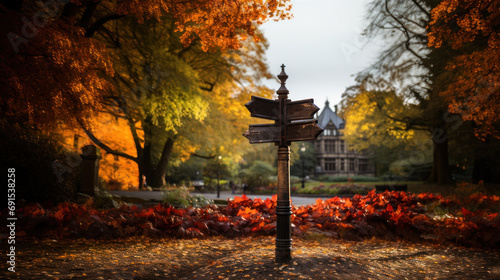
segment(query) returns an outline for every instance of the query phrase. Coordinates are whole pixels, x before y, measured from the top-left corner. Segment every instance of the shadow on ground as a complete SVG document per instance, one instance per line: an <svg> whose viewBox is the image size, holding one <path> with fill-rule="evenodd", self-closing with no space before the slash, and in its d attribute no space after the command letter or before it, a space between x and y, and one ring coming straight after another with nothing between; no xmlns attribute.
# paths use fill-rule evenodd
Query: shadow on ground
<svg viewBox="0 0 500 280"><path fill-rule="evenodd" d="M0 273L1 279L187 279L191 280L200 279L434 279L500 279L500 252L437 245L371 240L356 242L345 242L321 236L306 237L294 240L293 259L289 264L279 264L274 262L274 238L264 237L229 239L219 237L197 240L161 239L137 238L125 240L105 241L86 240L62 241L49 240L41 241L21 241L16 248L16 273L11 273L5 268Z"/></svg>

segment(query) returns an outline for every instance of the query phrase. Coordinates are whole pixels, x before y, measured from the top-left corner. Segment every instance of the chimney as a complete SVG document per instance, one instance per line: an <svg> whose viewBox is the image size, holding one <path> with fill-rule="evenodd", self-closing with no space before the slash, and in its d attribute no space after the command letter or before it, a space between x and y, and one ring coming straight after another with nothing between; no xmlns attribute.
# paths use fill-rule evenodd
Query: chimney
<svg viewBox="0 0 500 280"><path fill-rule="evenodd" d="M334 105L335 113L337 113L338 109L338 105Z"/></svg>

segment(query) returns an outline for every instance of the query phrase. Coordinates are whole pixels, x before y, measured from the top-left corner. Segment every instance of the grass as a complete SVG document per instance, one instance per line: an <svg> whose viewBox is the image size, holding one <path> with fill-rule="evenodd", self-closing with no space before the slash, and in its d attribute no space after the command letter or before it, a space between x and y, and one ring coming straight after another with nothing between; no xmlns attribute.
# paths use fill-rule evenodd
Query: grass
<svg viewBox="0 0 500 280"><path fill-rule="evenodd" d="M345 186L349 186L354 185L371 187L375 188L375 185L382 185L387 184L391 185L398 184L407 184L410 189L411 184L412 185L420 185L424 184L424 182L418 181L384 181L362 182L335 182L327 181L323 182L315 181L309 181L305 183L305 188L312 187L316 187L322 184L323 185L328 186L332 185ZM291 187L295 187L300 188L302 185L301 181L299 181L291 183Z"/></svg>
<svg viewBox="0 0 500 280"><path fill-rule="evenodd" d="M366 194L370 191L375 188L375 185L395 185L404 184L408 185L409 190L411 186L415 186L423 184L420 182L414 181L410 182L384 181L364 182L320 182L314 181L310 182L306 182L305 187L306 188L302 188L302 184L299 180L299 182L294 182L291 186L292 192L300 194L327 194L331 195L344 194ZM415 187L412 189L417 190Z"/></svg>

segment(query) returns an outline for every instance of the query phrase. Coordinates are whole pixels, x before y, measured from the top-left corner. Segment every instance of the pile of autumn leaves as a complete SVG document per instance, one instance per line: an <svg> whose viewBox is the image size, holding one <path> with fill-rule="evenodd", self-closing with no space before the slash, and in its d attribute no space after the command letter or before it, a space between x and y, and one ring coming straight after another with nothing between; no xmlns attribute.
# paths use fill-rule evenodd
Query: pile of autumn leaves
<svg viewBox="0 0 500 280"><path fill-rule="evenodd" d="M356 195L352 198L333 198L326 200L318 199L314 205L297 207L293 206L291 219L293 235L298 236L314 234L322 234L335 238L350 240L358 240L374 237L386 239L404 239L414 241L431 241L440 242L449 241L467 246L489 248L500 248L500 218L499 212L500 197L479 195L469 197L466 205L455 199L445 198L439 195L427 194L416 195L404 192L386 192L378 194L373 191L365 196ZM160 204L150 208L141 209L135 206L124 205L117 209L100 210L72 203L63 203L47 210L38 204L30 204L18 209L17 237L36 238L69 238L112 239L133 236L196 238L221 235L229 237L253 235L274 235L276 231L276 198L263 200L259 199L252 200L243 195L228 202L227 207L209 206L202 208L175 208L165 204ZM436 214L436 209L446 210L446 214ZM6 218L7 212L3 211L1 216ZM474 211L465 209L472 205Z"/></svg>

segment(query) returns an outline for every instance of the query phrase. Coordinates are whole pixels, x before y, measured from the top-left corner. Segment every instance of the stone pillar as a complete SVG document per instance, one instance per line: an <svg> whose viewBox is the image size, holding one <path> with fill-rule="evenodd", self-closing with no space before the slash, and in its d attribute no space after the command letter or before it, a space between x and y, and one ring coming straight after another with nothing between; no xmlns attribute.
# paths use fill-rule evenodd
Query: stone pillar
<svg viewBox="0 0 500 280"><path fill-rule="evenodd" d="M101 157L100 149L93 145L87 145L82 148L82 153L81 157L83 160L81 166L81 188L78 192L93 196L95 196L99 191L99 161Z"/></svg>

